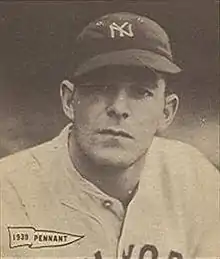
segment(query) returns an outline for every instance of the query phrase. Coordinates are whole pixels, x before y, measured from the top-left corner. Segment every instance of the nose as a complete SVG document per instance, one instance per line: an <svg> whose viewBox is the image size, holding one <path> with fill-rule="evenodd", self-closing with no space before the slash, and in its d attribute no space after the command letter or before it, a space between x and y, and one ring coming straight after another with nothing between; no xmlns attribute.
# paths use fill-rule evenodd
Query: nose
<svg viewBox="0 0 220 259"><path fill-rule="evenodd" d="M129 113L128 98L127 93L125 88L121 88L123 89L119 89L112 99L110 103L107 107L107 115L110 117L114 117L118 119L122 119L120 118L126 119L129 117L130 111Z"/></svg>

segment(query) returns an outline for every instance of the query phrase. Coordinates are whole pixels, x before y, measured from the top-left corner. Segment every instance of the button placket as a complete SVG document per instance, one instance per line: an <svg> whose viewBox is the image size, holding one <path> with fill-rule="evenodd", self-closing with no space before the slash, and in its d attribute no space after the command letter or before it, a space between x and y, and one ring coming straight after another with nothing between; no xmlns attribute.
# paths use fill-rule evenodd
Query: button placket
<svg viewBox="0 0 220 259"><path fill-rule="evenodd" d="M119 221L122 221L124 216L124 213L123 206L120 206L120 204L114 203L115 202L109 199L105 199L107 200L102 201L102 205L105 209L109 211L117 217Z"/></svg>

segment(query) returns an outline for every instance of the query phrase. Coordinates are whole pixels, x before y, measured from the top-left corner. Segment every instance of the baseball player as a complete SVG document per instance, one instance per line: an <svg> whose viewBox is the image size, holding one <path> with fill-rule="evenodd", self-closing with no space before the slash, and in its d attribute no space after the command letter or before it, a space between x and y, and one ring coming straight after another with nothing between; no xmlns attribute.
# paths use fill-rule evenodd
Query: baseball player
<svg viewBox="0 0 220 259"><path fill-rule="evenodd" d="M52 257L109 259L152 258L178 259L187 258L220 258L219 203L218 197L219 187L219 174L213 165L196 149L181 142L162 138L157 135L171 124L178 108L179 100L177 95L169 90L166 78L180 72L180 68L173 61L169 39L165 31L155 22L148 18L130 13L113 13L104 16L88 24L78 36L76 42L78 62L72 74L72 79L61 82L60 93L64 112L71 122L59 136L48 142L2 159L0 163L1 181L1 257L32 258Z"/></svg>

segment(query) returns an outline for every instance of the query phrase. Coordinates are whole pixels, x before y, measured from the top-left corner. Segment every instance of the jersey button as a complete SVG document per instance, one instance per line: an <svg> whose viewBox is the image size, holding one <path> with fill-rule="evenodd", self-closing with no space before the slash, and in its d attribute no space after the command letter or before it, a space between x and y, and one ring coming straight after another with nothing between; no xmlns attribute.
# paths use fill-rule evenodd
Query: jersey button
<svg viewBox="0 0 220 259"><path fill-rule="evenodd" d="M106 208L110 208L112 205L112 201L110 200L106 200L103 202L103 206Z"/></svg>

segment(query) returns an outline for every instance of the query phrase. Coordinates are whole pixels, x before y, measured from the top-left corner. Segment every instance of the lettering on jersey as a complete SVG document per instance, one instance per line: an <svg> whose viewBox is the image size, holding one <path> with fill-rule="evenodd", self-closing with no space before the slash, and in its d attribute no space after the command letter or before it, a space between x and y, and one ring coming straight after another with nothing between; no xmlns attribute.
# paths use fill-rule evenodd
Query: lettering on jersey
<svg viewBox="0 0 220 259"><path fill-rule="evenodd" d="M169 255L169 258L167 259L183 259L182 253L181 255L180 253L173 251L171 251Z"/></svg>
<svg viewBox="0 0 220 259"><path fill-rule="evenodd" d="M127 259L131 258L132 253L134 248L134 245L129 245L128 252L129 253L125 254L125 250L124 250L122 255L122 259Z"/></svg>
<svg viewBox="0 0 220 259"><path fill-rule="evenodd" d="M98 251L94 254L95 258L96 259L102 259L102 256L100 251Z"/></svg>
<svg viewBox="0 0 220 259"><path fill-rule="evenodd" d="M14 248L23 246L27 246L32 249L35 248L56 247L64 246L69 245L78 241L85 237L81 235L78 235L61 232L58 232L50 230L36 230L35 228L31 227L8 227L9 237L9 246L10 248Z"/></svg>
<svg viewBox="0 0 220 259"><path fill-rule="evenodd" d="M123 23L122 25L118 25L118 24L114 22L108 27L110 27L111 37L114 38L115 38L116 32L118 33L119 37L125 37L123 36L133 37L134 35L133 31L132 30L132 24L131 24L127 22Z"/></svg>
<svg viewBox="0 0 220 259"><path fill-rule="evenodd" d="M152 259L157 259L158 257L158 251L156 247L152 245L147 244L143 246L140 251L139 258L140 259L144 259L144 258L146 254L150 254Z"/></svg>
<svg viewBox="0 0 220 259"><path fill-rule="evenodd" d="M139 255L137 259L143 259L147 257L147 258L152 259L159 259L159 252L156 246L149 244L145 244L140 250ZM127 251L123 250L122 257L122 259L131 259L133 258L132 255L135 245L131 244L129 246ZM167 258L168 259L184 259L181 253L171 250ZM104 257L102 257L102 255L100 251L98 251L94 254L95 258L96 259L104 259Z"/></svg>

